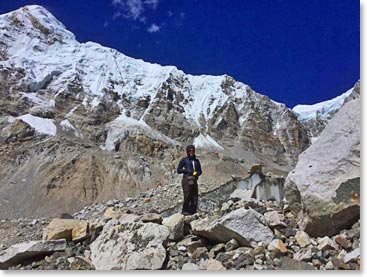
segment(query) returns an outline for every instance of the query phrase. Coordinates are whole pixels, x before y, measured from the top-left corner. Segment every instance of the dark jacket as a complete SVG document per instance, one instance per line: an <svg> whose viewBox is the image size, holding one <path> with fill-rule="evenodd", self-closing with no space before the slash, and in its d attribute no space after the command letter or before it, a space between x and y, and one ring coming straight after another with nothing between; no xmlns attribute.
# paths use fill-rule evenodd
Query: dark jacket
<svg viewBox="0 0 367 277"><path fill-rule="evenodd" d="M200 163L198 159L196 158L191 159L188 157L184 157L186 158L181 159L178 165L177 169L177 173L182 174L184 174L184 177L188 177L193 175L194 170L192 162L193 159L194 161L195 168L198 173L197 178L202 174L202 171Z"/></svg>

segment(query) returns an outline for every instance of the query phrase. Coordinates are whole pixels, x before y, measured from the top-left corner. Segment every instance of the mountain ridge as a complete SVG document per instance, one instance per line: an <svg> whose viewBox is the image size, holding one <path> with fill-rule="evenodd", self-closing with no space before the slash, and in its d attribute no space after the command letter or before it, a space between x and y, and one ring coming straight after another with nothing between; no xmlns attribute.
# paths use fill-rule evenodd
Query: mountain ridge
<svg viewBox="0 0 367 277"><path fill-rule="evenodd" d="M284 105L254 91L248 86L227 75L216 76L204 75L195 76L187 74L173 66L163 66L131 58L115 50L93 42L79 43L71 32L45 9L39 6L28 6L0 16L0 79L3 85L0 89L0 143L0 154L3 158L0 174L0 190L4 197L13 198L12 190L23 191L25 186L34 189L36 200L20 209L14 203L6 204L1 209L21 214L37 210L40 215L49 210L42 203L57 203L53 212L57 213L61 208L72 212L88 203L138 193L160 184L178 183L180 178L175 172L177 163L184 153L185 145L194 143L197 147L205 172L200 181L210 186L217 187L235 178L245 177L252 164L261 162L266 170L283 176L296 164L299 154L310 145L309 135L292 111ZM87 166L81 164L84 159L88 165L94 163L98 174L90 176ZM71 171L77 162L80 167L79 173ZM20 178L19 171L29 173ZM70 198L65 205L62 196Z"/></svg>

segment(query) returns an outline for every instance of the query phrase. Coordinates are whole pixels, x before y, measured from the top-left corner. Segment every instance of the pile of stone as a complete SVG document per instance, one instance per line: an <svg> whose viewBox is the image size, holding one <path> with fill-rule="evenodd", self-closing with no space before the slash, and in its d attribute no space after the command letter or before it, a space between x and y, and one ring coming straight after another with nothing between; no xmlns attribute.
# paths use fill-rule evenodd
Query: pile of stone
<svg viewBox="0 0 367 277"><path fill-rule="evenodd" d="M111 206L106 208L103 214L90 220L70 219L53 219L43 230L43 240L33 241L13 245L0 252L0 269L90 269L102 270L113 269L127 270L140 269L189 270L260 270L317 269L321 270L342 269L358 270L360 266L360 227L359 222L333 236L313 237L293 225L294 217L287 204L269 200L265 202L252 199L247 201L231 199L209 213L202 213L191 216L184 216L178 213L165 217L158 213L148 213L139 215Z"/></svg>

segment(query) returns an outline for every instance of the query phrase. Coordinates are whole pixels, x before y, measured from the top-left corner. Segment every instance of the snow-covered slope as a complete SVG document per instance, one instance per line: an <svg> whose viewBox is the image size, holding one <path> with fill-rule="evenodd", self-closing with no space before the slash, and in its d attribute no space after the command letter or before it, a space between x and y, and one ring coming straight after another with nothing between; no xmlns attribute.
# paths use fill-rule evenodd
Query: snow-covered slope
<svg viewBox="0 0 367 277"><path fill-rule="evenodd" d="M47 107L54 110L55 117L51 119L56 128L56 132L47 131L48 135L72 135L89 140L109 150L120 149L119 144L130 136L144 135L155 142L159 141L170 147L194 142L210 151L225 151L229 148L244 149L267 157L284 165L295 161L298 155L308 144L297 120L290 110L283 104L277 103L265 96L255 92L247 85L235 80L228 75L214 76L205 75L195 76L187 74L173 66L162 66L129 57L115 50L93 42L79 43L70 31L42 6L30 5L0 16L0 72L7 76L6 87L23 104L10 114L14 117L28 118L29 109L35 106ZM41 128L36 128L36 132L45 133ZM40 122L36 117L29 123ZM15 79L10 82L9 75Z"/></svg>
<svg viewBox="0 0 367 277"><path fill-rule="evenodd" d="M0 62L3 66L24 68L26 72L27 82L34 92L48 84L55 93L55 97L64 90L69 80L76 76L80 77L86 95L82 103L86 106L97 106L104 95L106 89L111 89L119 95L125 95L134 101L142 97L154 98L161 85L171 76L178 78L185 78L185 73L174 66L163 66L131 58L113 49L105 47L93 42L79 43L71 32L67 31L64 26L43 7L32 5L0 16L0 40L7 44L7 59ZM206 118L211 117L216 107L223 105L228 98L222 91L220 86L226 76L197 76L187 75L187 87L185 91L185 98L189 100L188 104L184 106L186 117L197 123L201 113ZM242 92L240 96L245 96L246 86L239 83L237 87ZM40 97L33 95L33 102L41 102ZM126 108L121 101L119 105L122 113Z"/></svg>
<svg viewBox="0 0 367 277"><path fill-rule="evenodd" d="M351 89L350 89L344 93L330 100L311 105L299 105L295 106L292 110L297 114L297 118L301 121L306 121L317 118L326 119L332 112L337 110L341 107L344 102L345 98L346 98L352 93L353 89L352 87Z"/></svg>

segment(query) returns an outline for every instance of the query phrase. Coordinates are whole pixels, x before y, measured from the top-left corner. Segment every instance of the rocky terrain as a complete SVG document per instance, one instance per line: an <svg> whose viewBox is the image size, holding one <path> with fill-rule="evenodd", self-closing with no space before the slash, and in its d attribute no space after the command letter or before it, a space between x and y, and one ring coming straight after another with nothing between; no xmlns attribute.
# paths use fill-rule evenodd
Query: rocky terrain
<svg viewBox="0 0 367 277"><path fill-rule="evenodd" d="M61 212L73 213L87 205L109 199L133 196L152 188L180 182L175 170L187 144L195 144L205 173L202 178L203 183L213 189L236 178L245 178L251 165L257 163L262 164L265 172L270 171L284 177L296 164L299 154L307 148L327 122L316 125L317 133L313 132L315 120L320 122L319 113L305 119L302 112L288 109L285 105L274 101L229 76L189 75L173 66L161 66L128 57L121 53L93 42L79 43L71 32L42 6L30 5L0 16L0 218L57 216ZM359 82L352 93L348 92L338 98L320 106L322 117L329 120L338 109L345 98L358 93Z"/></svg>
<svg viewBox="0 0 367 277"><path fill-rule="evenodd" d="M360 269L360 220L331 236L311 236L297 227L294 216L287 202L279 203L273 200L261 201L254 199L241 200L237 197L233 197L209 212L201 212L193 216L184 216L171 210L170 215L161 213L152 207L153 198L165 192L173 198L180 191L178 187L171 187L154 189L139 197L121 200L111 200L88 207L70 217L75 219L32 220L22 219L8 221L3 219L0 223L0 230L4 233L0 255L0 268L5 269L45 270L66 269L90 270L123 269L206 270L307 270ZM38 246L30 245L29 240L49 245ZM18 244L25 241L25 245Z"/></svg>
<svg viewBox="0 0 367 277"><path fill-rule="evenodd" d="M82 43L45 9L39 6L27 6L0 17L0 269L79 269L243 270L282 270L301 269L314 270L360 269L360 87L359 80L353 88L335 99L310 106L299 106L291 110L228 76L189 75L173 66L162 66L130 58L114 50L92 42ZM191 216L181 216L182 190L176 168L187 144L194 143L204 172L199 181L199 212Z"/></svg>
<svg viewBox="0 0 367 277"><path fill-rule="evenodd" d="M0 269L25 269L132 270L136 269L193 270L360 270L360 192L359 188L360 170L360 133L359 129L360 111L360 99L357 97L346 102L330 121L316 142L301 155L296 167L286 178L272 174L263 174L261 165L253 165L245 179L236 179L214 189L200 185L200 198L199 213L191 216L185 216L179 213L182 203L182 193L179 184L160 186L130 198L109 200L86 207L73 215L65 214L53 219L34 219L2 220L0 229L3 236L0 255ZM330 163L325 165L325 156ZM268 187L271 195L265 194ZM319 151L328 151L328 155Z"/></svg>
<svg viewBox="0 0 367 277"><path fill-rule="evenodd" d="M283 176L294 166L300 153L309 146L309 137L294 113L283 104L274 102L266 96L257 93L247 85L235 80L229 76L189 75L173 66L161 66L128 57L121 53L93 42L79 43L71 32L42 6L27 6L0 16L0 218L13 218L27 216L56 216L63 211L73 213L86 205L115 197L128 197L157 186L180 182L175 170L187 144L195 144L206 173L201 180L210 186L217 186L232 180L232 176L243 178L252 164L261 163L268 170Z"/></svg>

